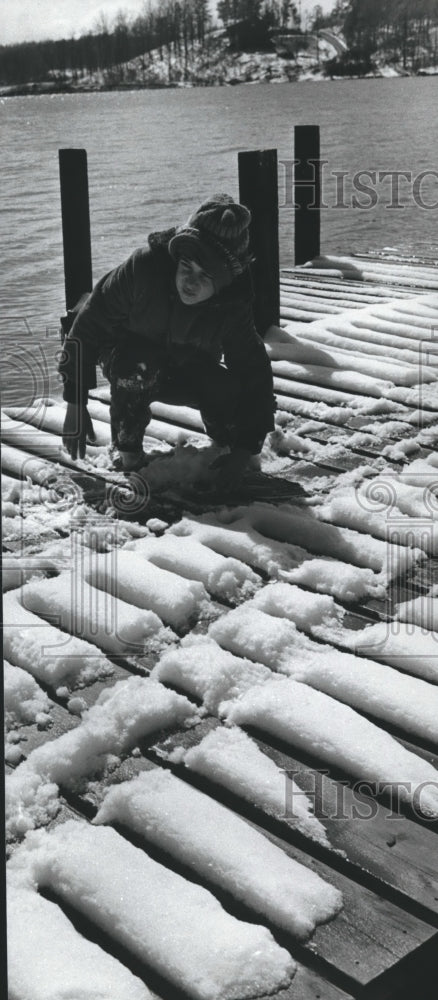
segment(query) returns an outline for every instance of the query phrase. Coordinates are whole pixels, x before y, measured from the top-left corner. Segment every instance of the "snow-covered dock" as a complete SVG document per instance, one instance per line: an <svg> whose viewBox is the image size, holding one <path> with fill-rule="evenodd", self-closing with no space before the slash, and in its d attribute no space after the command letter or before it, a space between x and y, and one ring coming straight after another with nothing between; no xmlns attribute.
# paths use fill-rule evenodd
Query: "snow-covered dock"
<svg viewBox="0 0 438 1000"><path fill-rule="evenodd" d="M328 260L281 272L281 332L268 338L277 398L276 428L236 496L210 490L207 467L214 455L196 411L157 403L144 445L154 458L130 490L110 468L108 391L102 384L89 403L98 439L83 462L73 463L59 445L64 412L59 400L35 400L25 408L7 408L2 417L3 568L9 896L10 990L14 1000L84 998L227 1000L269 995L279 1000L429 1000L428 976L437 974L438 928L438 272L432 258L389 252Z"/></svg>

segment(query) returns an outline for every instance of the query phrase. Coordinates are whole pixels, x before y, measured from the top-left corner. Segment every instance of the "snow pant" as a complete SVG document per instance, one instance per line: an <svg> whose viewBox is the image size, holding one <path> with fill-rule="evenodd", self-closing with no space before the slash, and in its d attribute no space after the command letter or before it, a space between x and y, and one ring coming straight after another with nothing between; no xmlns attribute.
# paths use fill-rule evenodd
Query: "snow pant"
<svg viewBox="0 0 438 1000"><path fill-rule="evenodd" d="M172 404L189 406L199 409L207 434L219 446L232 445L236 434L235 420L240 394L240 383L224 366L205 356L198 356L188 363L175 365L170 361L165 362L145 346L144 342L136 348L117 348L104 352L99 359L103 373L110 383L111 391L110 409L112 442L123 452L141 452L144 433L151 418L150 404L153 400Z"/></svg>

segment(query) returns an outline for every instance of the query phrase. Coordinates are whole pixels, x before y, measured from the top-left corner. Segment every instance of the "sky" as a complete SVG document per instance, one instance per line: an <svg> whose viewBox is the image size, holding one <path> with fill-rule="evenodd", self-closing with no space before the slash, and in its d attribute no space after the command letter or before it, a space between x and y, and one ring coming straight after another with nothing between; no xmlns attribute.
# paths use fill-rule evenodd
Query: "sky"
<svg viewBox="0 0 438 1000"><path fill-rule="evenodd" d="M120 9L136 16L144 6L142 0L0 0L0 44L11 44L17 42L78 36L94 28L101 12L111 21ZM302 14L313 9L318 0L302 0ZM332 9L335 0L319 0L324 11ZM210 0L212 11L216 9L216 0Z"/></svg>

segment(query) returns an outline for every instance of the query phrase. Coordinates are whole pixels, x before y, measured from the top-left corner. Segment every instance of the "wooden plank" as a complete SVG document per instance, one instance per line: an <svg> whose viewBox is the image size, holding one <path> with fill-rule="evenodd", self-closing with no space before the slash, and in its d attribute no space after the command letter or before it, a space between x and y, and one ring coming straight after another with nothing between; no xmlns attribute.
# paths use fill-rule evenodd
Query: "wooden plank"
<svg viewBox="0 0 438 1000"><path fill-rule="evenodd" d="M289 988L280 991L280 993L263 997L261 1000L352 1000L351 994L346 993L313 970L298 962L296 973Z"/></svg>
<svg viewBox="0 0 438 1000"><path fill-rule="evenodd" d="M343 894L344 910L329 923L317 927L310 942L299 945L290 935L281 931L264 916L260 918L275 934L280 943L305 961L307 956L310 963L316 958L322 963L318 971L326 970L331 978L344 978L355 988L366 986L383 976L390 979L401 959L417 951L422 945L435 946L438 942L438 932L431 925L408 913L389 900L383 898L363 885L359 885L344 874L289 841L245 816L246 822L261 832L291 858L316 872L324 879L338 888ZM199 874L153 844L149 845L146 830L143 839L129 832L130 837L168 867L206 887L215 894L224 905L240 919L260 919L259 915L225 891L212 880ZM187 772L180 774L187 781Z"/></svg>
<svg viewBox="0 0 438 1000"><path fill-rule="evenodd" d="M173 765L172 770L242 815L255 820L289 842L304 845L308 854L319 857L356 881L363 882L376 891L391 896L404 908L412 902L418 904L418 911L433 920L438 919L438 837L431 829L416 824L404 815L392 819L392 810L364 793L350 788L351 779L342 778L342 784L318 764L310 766L299 752L274 746L265 734L251 732L260 748L285 774L285 815L274 817L261 811L239 796L232 794L214 781L202 777L181 766ZM293 775L299 787L310 795L316 813L325 827L331 847L327 849L299 833L290 814L294 809L287 792L287 774ZM178 745L187 749L198 744L207 733L219 725L216 719L208 718L197 727L162 741L155 739L151 759L158 761Z"/></svg>

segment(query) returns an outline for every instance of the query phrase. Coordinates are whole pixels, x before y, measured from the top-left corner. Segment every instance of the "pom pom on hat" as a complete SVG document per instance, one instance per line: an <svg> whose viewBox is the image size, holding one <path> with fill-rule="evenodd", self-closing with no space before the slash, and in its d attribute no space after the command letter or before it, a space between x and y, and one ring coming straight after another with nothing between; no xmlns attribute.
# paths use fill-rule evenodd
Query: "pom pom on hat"
<svg viewBox="0 0 438 1000"><path fill-rule="evenodd" d="M235 202L228 194L218 194L213 196L201 205L199 209L190 217L188 225L199 230L203 234L212 236L230 252L238 258L243 258L247 252L249 244L249 232L248 228L251 220L251 214L248 208Z"/></svg>
<svg viewBox="0 0 438 1000"><path fill-rule="evenodd" d="M191 256L191 252L198 259L207 263L207 269L212 275L216 291L228 284L243 271L249 262L249 226L251 219L251 214L248 208L235 202L231 196L226 194L216 194L206 201L191 215L186 226L182 227L169 243L169 253L177 260L184 255Z"/></svg>

